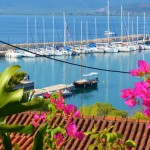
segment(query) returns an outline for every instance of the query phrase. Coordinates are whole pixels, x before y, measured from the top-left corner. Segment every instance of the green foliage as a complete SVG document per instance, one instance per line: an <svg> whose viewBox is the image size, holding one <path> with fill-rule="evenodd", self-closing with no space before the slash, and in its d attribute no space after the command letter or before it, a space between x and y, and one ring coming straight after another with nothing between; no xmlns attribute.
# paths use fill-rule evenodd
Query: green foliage
<svg viewBox="0 0 150 150"><path fill-rule="evenodd" d="M35 103L35 101L23 103L20 102L21 98L22 100L23 92L24 92L23 89L14 90L14 87L19 84L26 74L25 72L19 72L21 73L16 72L20 69L20 66L16 65L8 67L2 74L0 74L0 116L0 136L2 137L3 145L5 149L6 150L11 150L12 148L12 147L9 135L11 132L24 133L28 134L33 132L34 130L34 129L33 125L25 125L27 126L12 124L14 125L6 125L4 120L2 119L6 116L11 115L25 111L35 109L41 107L43 104L43 100L37 101ZM16 148L14 149L19 149L16 145Z"/></svg>
<svg viewBox="0 0 150 150"><path fill-rule="evenodd" d="M17 72L13 75L12 75L9 81L7 86L7 90L13 90L13 89L15 86L20 84L20 83L24 78L27 74L28 73L22 72Z"/></svg>
<svg viewBox="0 0 150 150"><path fill-rule="evenodd" d="M12 66L8 68L1 74L0 79L0 99L1 97L0 102L0 108L1 108L10 103L20 101L21 98L23 94L23 89L13 90L10 91L10 87L9 90L7 87L10 85L8 84L11 78L16 72L19 68L20 70L20 67L16 65L17 66Z"/></svg>
<svg viewBox="0 0 150 150"><path fill-rule="evenodd" d="M134 119L139 119L150 120L150 117L146 117L142 112L136 112L133 116Z"/></svg>
<svg viewBox="0 0 150 150"><path fill-rule="evenodd" d="M125 150L130 147L131 148L135 148L136 146L134 141L130 140L128 140L123 143L122 140L122 135L115 132L111 132L111 131L113 127L112 125L110 128L106 128L103 130L99 132L96 131L96 127L94 124L94 129L93 127L92 131L84 133L87 135L90 135L90 138L95 139L96 139L97 143L95 144L91 144L88 149L88 150L92 150L96 148L98 148L100 150L113 150L111 149L118 150Z"/></svg>
<svg viewBox="0 0 150 150"><path fill-rule="evenodd" d="M1 133L3 134L0 134L1 135L4 147L5 150L12 150L12 146L11 141L9 134L5 133Z"/></svg>
<svg viewBox="0 0 150 150"><path fill-rule="evenodd" d="M42 124L38 131L36 135L35 134L34 143L32 147L32 150L38 150L36 149L42 150L43 148L43 144L44 142L43 141L46 134L47 124L43 124L43 126Z"/></svg>
<svg viewBox="0 0 150 150"><path fill-rule="evenodd" d="M124 118L128 116L126 115L128 115L126 111L120 110L119 110L115 108L111 105L108 103L96 103L90 106L82 106L80 109L81 113L86 116L86 115L89 116L93 115L94 116L115 116Z"/></svg>

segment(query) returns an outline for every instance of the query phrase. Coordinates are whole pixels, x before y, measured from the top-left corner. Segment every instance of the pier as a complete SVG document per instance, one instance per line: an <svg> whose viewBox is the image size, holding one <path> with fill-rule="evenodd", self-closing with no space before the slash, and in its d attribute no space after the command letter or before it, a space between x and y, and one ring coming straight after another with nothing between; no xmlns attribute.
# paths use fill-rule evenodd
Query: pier
<svg viewBox="0 0 150 150"><path fill-rule="evenodd" d="M34 89L35 92L33 96L35 97L39 96L43 96L44 93L49 92L50 93L63 90L68 89L71 91L74 90L74 85L70 84L72 85L61 84L56 85L47 87L46 87L39 89Z"/></svg>

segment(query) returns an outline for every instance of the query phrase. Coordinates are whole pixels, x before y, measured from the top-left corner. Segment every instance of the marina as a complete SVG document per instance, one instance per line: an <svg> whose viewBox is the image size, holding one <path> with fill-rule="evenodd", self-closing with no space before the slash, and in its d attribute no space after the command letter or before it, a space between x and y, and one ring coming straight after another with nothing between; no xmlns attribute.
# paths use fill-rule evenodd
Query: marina
<svg viewBox="0 0 150 150"><path fill-rule="evenodd" d="M96 88L77 90L76 91L68 94L72 95L65 98L66 103L73 104L79 108L85 105L89 106L97 102L108 102L118 109L125 110L129 112L133 111L126 106L125 106L123 101L120 97L120 90L129 87L133 87L134 82L138 80L138 79L131 76L127 73L120 73L122 72L128 72L133 69L137 68L137 62L139 59L149 61L150 55L150 51L147 49L143 50L142 48L128 52L123 52L119 51L114 53L101 52L96 48L109 41L104 33L107 29L107 16L96 16L97 22L97 34L95 31L95 16L65 16L68 30L66 36L66 45L79 48L81 43L81 37L82 39L82 46L89 44L91 44L91 50L95 49L95 52L83 53L76 55L67 55L42 57L28 57L14 58L4 57L8 49L17 50L14 48L1 43L0 48L1 53L0 62L1 65L0 70L1 72L9 66L15 64L20 65L22 70L26 71L30 76L30 80L34 82L34 89L42 95L46 89L51 92L53 86L63 84L62 89L65 89L69 85L73 85L74 82L82 79L81 74L81 63L82 65L82 74L88 74L91 72L98 72L98 83ZM37 42L35 42L35 16L28 16L29 29L28 36L28 44L27 41L27 16L0 16L1 20L0 25L0 40L15 46L27 49L27 47L32 48L36 46L41 49L45 44L48 48L55 44L56 46L60 45L64 46L64 23L63 16L55 16L55 37L53 43L53 16L40 16L36 16L37 28ZM140 45L148 46L145 38L145 42L143 39L148 32L148 29L144 31L143 15L139 17L138 36L137 33L137 28L133 28L133 34L128 35L124 34L122 38L121 34L120 21L120 16L110 16L110 30L117 34L115 37L110 37L109 39L111 43L120 44L121 37L123 40L123 44L128 44L128 40L133 41L137 44L137 38ZM45 42L43 42L43 17L45 20ZM75 25L76 31L74 34L73 22L74 18L76 21ZM132 19L136 24L137 18L133 15ZM81 19L82 21L82 38L81 35ZM88 26L88 32L86 32L86 23ZM57 86L56 91L60 89L61 86ZM146 16L147 23L150 19L150 18ZM111 23L111 22L115 22L115 28ZM42 91L43 87L49 87L47 88ZM110 71L121 71L119 73ZM125 27L123 29L127 34ZM79 66L71 65L73 64L77 64ZM127 22L127 17L125 19ZM70 37L68 34L69 31Z"/></svg>

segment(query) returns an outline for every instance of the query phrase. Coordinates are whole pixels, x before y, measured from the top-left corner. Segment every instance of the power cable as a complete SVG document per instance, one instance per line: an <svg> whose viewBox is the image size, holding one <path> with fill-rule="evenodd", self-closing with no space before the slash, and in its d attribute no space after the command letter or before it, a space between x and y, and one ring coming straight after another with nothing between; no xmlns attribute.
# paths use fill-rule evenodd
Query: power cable
<svg viewBox="0 0 150 150"><path fill-rule="evenodd" d="M76 66L87 68L101 71L115 72L118 73L128 73L128 74L130 73L125 71L121 71L115 70L105 69L94 67L83 65L78 64L69 62L67 61L60 60L55 58L50 57L41 55L31 51L29 51L23 48L16 46L13 45L6 42L0 40L0 43L2 43L15 48L18 49L22 50L23 51L30 52L30 53L38 55L38 56L47 58L53 60L64 63Z"/></svg>

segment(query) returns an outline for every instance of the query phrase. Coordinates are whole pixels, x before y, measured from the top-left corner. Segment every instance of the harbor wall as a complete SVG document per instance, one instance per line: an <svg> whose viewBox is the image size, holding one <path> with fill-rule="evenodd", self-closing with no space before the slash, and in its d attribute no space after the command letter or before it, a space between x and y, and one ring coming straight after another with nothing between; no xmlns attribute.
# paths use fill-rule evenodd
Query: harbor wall
<svg viewBox="0 0 150 150"><path fill-rule="evenodd" d="M89 43L106 43L108 42L108 38L100 38L96 39L88 40L88 44ZM1 53L5 53L6 51L11 49L15 49L15 48L5 44L0 44L0 56L1 54ZM129 40L132 41L130 40L136 41L137 39L137 35L132 35L134 36L123 36L122 39L124 42L128 42ZM111 42L117 42L121 41L121 37L110 37L109 40ZM65 43L67 44L65 45L77 45L81 44L81 41L77 41L73 42L74 41L69 41ZM18 47L25 48L27 47L27 44L26 43L23 43L19 44L11 44ZM138 34L138 39L141 40L145 37L143 36L145 35L141 34L139 36ZM30 44L29 42L28 47L33 48L35 47L35 44L31 43ZM54 44L51 42L47 43L45 43L44 45L49 46L51 46ZM40 47L44 46L43 45L43 44L44 43L37 43L36 46ZM55 42L55 45L63 45L63 42ZM82 44L86 44L87 42L85 39L84 41L83 39Z"/></svg>

